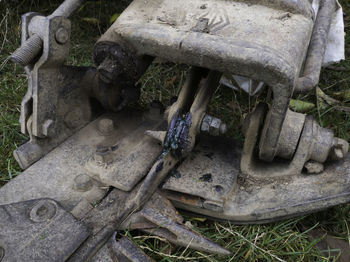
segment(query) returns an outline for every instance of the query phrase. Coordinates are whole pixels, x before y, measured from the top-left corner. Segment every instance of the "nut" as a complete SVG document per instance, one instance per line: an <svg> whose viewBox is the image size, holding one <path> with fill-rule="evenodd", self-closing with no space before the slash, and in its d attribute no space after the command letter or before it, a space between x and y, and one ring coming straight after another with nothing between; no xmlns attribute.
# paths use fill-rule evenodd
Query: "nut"
<svg viewBox="0 0 350 262"><path fill-rule="evenodd" d="M217 136L223 134L227 132L227 127L225 123L223 123L221 119L209 115L205 115L202 121L201 126L201 131L203 132L211 134L209 135Z"/></svg>
<svg viewBox="0 0 350 262"><path fill-rule="evenodd" d="M113 161L113 157L112 150L110 148L106 147L98 147L94 155L94 159L97 163L108 164L112 162Z"/></svg>
<svg viewBox="0 0 350 262"><path fill-rule="evenodd" d="M66 28L60 27L62 28L59 28L56 32L55 36L56 40L59 44L65 44L69 39L69 33Z"/></svg>

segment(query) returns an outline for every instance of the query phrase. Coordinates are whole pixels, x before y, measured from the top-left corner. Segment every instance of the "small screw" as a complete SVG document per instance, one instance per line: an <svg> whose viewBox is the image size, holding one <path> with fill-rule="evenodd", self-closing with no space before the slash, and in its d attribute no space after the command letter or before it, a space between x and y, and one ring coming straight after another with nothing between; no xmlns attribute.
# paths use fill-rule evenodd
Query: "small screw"
<svg viewBox="0 0 350 262"><path fill-rule="evenodd" d="M56 40L59 44L64 44L68 41L69 37L69 33L65 28L61 27L62 28L59 28L56 32L55 36Z"/></svg>

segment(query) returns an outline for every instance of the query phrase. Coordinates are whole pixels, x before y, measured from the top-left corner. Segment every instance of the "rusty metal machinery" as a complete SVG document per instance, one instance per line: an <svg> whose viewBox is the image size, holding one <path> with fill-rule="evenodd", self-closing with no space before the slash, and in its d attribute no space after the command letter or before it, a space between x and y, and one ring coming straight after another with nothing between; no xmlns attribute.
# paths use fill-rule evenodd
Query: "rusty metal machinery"
<svg viewBox="0 0 350 262"><path fill-rule="evenodd" d="M350 201L350 159L348 142L333 136L333 131L321 127L309 116L287 109L293 92L304 92L314 88L318 82L332 13L336 7L335 0L322 0L316 17L309 0L270 0L266 1L246 0L200 0L184 1L162 0L134 0L117 20L97 42L94 49L95 67L74 67L64 65L69 49L71 27L69 18L84 1L78 0L67 0L51 15L46 17L36 13L25 14L22 18L22 46L11 55L11 60L24 66L28 77L28 90L22 102L20 122L22 132L29 135L30 140L16 149L13 155L25 171L0 189L0 227L8 230L0 235L0 261L49 261L79 261L152 261L126 237L118 237L118 230L137 229L166 238L173 243L207 252L229 255L229 251L186 227L175 207L215 219L228 220L238 223L262 223L313 212ZM265 83L273 92L272 105L260 104L247 116L242 129L245 136L244 145L222 136L227 130L226 124L219 119L206 113L209 102L219 84L222 73L234 74ZM185 63L192 66L176 101L165 110L155 103L145 112L129 108L127 104L138 100L140 92L137 82L156 56L178 63ZM99 102L104 111L98 110L92 100ZM42 234L48 234L49 238L41 238ZM19 239L18 233L26 236Z"/></svg>

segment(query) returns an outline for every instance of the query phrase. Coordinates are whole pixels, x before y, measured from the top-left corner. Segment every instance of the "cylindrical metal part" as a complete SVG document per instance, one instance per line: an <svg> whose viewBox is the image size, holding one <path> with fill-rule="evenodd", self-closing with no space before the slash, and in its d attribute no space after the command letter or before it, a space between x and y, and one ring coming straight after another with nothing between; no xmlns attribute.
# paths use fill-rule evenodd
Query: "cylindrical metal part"
<svg viewBox="0 0 350 262"><path fill-rule="evenodd" d="M288 109L283 125L280 136L279 135L278 147L276 155L285 159L292 159L296 150L304 125L306 115L299 113L294 112Z"/></svg>

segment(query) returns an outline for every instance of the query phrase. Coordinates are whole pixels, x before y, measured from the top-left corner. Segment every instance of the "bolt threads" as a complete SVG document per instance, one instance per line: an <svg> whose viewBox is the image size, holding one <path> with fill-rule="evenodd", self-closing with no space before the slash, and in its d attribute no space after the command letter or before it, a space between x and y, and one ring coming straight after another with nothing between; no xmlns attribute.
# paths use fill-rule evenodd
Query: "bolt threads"
<svg viewBox="0 0 350 262"><path fill-rule="evenodd" d="M10 56L10 60L15 63L25 66L29 65L37 55L41 52L43 44L43 42L39 36L35 34L30 37Z"/></svg>

